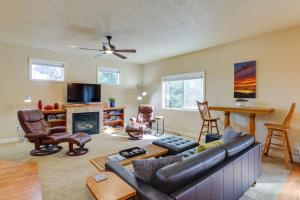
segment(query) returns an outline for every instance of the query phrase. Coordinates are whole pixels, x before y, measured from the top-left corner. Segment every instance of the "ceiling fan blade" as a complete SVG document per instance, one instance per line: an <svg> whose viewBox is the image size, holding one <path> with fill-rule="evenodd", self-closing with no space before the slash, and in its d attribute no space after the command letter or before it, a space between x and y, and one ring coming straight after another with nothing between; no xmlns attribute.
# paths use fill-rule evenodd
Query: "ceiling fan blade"
<svg viewBox="0 0 300 200"><path fill-rule="evenodd" d="M123 59L124 59L128 58L124 56L115 52L113 52L113 54Z"/></svg>
<svg viewBox="0 0 300 200"><path fill-rule="evenodd" d="M97 49L85 48L80 48L78 49L85 50L92 50L97 51L95 50L102 51L101 49Z"/></svg>
<svg viewBox="0 0 300 200"><path fill-rule="evenodd" d="M97 58L102 55L106 53L104 52L101 53L96 55L95 58Z"/></svg>
<svg viewBox="0 0 300 200"><path fill-rule="evenodd" d="M122 49L118 50L114 50L115 52L119 52L130 53L136 53L136 50L134 49Z"/></svg>

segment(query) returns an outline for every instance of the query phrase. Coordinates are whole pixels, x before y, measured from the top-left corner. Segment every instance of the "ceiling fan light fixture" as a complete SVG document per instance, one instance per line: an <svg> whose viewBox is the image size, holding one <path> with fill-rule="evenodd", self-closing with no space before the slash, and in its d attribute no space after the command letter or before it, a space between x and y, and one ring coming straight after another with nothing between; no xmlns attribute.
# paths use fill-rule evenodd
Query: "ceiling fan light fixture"
<svg viewBox="0 0 300 200"><path fill-rule="evenodd" d="M118 57L122 59L126 59L127 57L119 53L136 53L136 50L134 49L118 49L113 45L110 42L110 41L112 38L111 36L107 36L108 43L101 43L103 44L102 49L98 48L80 48L78 49L85 50L91 50L99 52L102 52L100 53L99 53L95 56L96 58L100 56L100 55L107 54L113 54L113 55Z"/></svg>

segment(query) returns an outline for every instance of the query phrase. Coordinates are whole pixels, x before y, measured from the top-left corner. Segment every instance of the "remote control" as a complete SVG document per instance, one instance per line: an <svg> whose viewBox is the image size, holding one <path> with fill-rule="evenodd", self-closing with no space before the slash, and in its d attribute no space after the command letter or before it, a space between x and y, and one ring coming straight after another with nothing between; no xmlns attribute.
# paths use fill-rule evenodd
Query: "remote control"
<svg viewBox="0 0 300 200"><path fill-rule="evenodd" d="M106 176L101 174L98 174L93 177L96 182L99 182L107 179L107 177Z"/></svg>

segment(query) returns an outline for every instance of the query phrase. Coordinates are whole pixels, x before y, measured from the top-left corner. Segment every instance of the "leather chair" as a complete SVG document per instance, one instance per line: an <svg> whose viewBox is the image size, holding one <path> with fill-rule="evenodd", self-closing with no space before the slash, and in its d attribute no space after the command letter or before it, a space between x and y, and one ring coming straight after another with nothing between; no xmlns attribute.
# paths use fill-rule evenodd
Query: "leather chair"
<svg viewBox="0 0 300 200"><path fill-rule="evenodd" d="M131 118L130 120L130 124L126 126L126 131L131 138L132 139L142 139L144 133L151 133L152 125L152 124L155 120L153 118L154 107L151 105L140 105L138 109L138 114L136 118Z"/></svg>
<svg viewBox="0 0 300 200"><path fill-rule="evenodd" d="M18 112L18 117L20 124L25 132L25 136L29 141L35 145L35 149L30 152L30 155L35 156L40 156L53 154L58 152L63 148L57 144L65 142L68 137L73 134L66 132L66 127L56 127L50 128L44 118L42 111L38 110L22 110Z"/></svg>

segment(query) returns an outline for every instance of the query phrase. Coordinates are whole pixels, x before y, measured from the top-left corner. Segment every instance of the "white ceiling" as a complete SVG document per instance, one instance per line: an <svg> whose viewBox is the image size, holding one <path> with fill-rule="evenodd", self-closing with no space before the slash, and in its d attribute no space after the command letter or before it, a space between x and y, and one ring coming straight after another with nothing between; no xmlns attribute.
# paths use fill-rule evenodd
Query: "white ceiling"
<svg viewBox="0 0 300 200"><path fill-rule="evenodd" d="M300 0L5 0L1 0L0 13L0 41L59 51L64 51L85 54L95 55L95 52L87 52L69 47L73 44L82 47L97 48L101 41L105 41L105 35L113 35L112 43L119 48L137 48L137 54L126 54L128 57L127 62L138 63L145 63L210 47L268 32L295 26L300 24ZM105 55L106 58L113 55Z"/></svg>

